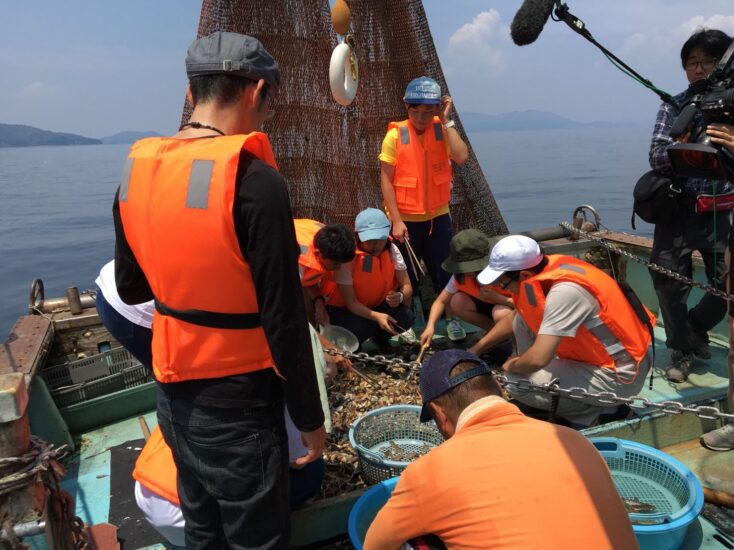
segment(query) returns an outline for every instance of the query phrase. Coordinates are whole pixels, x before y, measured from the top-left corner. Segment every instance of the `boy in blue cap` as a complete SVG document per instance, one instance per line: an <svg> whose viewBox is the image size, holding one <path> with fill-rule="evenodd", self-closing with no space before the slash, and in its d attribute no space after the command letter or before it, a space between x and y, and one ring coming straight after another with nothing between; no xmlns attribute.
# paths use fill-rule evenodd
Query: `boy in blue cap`
<svg viewBox="0 0 734 550"><path fill-rule="evenodd" d="M372 336L381 348L387 347L390 336L400 333L403 340L413 344L416 340L411 328L415 317L409 306L413 291L403 256L390 238L390 222L383 211L373 208L367 208L358 214L355 220L355 228L357 247L355 259L351 262L342 265L327 282L322 285L322 294L326 297L331 323L350 329L361 343Z"/></svg>
<svg viewBox="0 0 734 550"><path fill-rule="evenodd" d="M404 98L407 114L407 120L390 123L379 156L381 164L381 187L386 208L392 223L392 234L404 256L408 253L405 243L409 240L418 260L424 261L436 292L440 291L448 281L450 275L441 268L441 263L448 255L452 229L449 208L452 180L451 162L461 165L468 159L468 148L449 117L453 105L451 97L441 95L441 88L435 80L424 76L413 80L408 84ZM411 281L415 289L417 282L417 274L410 269Z"/></svg>

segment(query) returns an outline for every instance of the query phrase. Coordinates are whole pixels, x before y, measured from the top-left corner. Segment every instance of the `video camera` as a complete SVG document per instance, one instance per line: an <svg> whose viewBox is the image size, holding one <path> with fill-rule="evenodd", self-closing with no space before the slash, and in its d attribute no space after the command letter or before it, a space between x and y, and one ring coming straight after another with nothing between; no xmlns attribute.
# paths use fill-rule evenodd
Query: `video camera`
<svg viewBox="0 0 734 550"><path fill-rule="evenodd" d="M669 134L674 140L690 131L690 136L687 143L676 144L668 148L668 154L675 174L683 176L718 180L725 179L734 179L734 163L725 156L721 145L712 144L705 128L711 123L721 123L734 124L734 69L731 64L734 53L734 39L709 77L691 84L695 95L684 105ZM700 124L695 120L698 110L703 114Z"/></svg>

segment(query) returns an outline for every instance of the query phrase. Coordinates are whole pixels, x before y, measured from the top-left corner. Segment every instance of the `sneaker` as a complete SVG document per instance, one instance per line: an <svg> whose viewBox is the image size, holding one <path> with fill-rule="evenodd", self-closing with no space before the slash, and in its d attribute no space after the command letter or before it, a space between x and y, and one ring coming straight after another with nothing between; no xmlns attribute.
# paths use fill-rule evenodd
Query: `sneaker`
<svg viewBox="0 0 734 550"><path fill-rule="evenodd" d="M447 320L446 329L447 337L453 342L464 340L466 337L466 333L460 322L456 319Z"/></svg>
<svg viewBox="0 0 734 550"><path fill-rule="evenodd" d="M722 427L704 434L700 439L701 445L713 451L729 451L734 450L734 423L728 423Z"/></svg>
<svg viewBox="0 0 734 550"><path fill-rule="evenodd" d="M406 331L399 334L398 337L398 343L404 345L413 345L419 343L419 342L413 329L411 328Z"/></svg>
<svg viewBox="0 0 734 550"><path fill-rule="evenodd" d="M684 382L688 379L688 375L693 363L693 353L685 353L679 350L673 350L671 357L671 365L666 368L665 375L667 380L678 383Z"/></svg>
<svg viewBox="0 0 734 550"><path fill-rule="evenodd" d="M709 339L706 333L702 333L692 330L690 334L690 340L693 347L693 353L699 357L706 360L710 359L712 355L709 345Z"/></svg>

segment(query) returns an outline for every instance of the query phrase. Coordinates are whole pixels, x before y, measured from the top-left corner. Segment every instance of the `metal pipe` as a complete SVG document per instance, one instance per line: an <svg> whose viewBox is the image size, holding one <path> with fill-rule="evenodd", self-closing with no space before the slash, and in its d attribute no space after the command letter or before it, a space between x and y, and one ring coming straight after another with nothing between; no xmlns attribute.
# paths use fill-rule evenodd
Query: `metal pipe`
<svg viewBox="0 0 734 550"><path fill-rule="evenodd" d="M46 526L46 522L42 520L37 520L13 525L13 530L16 538L21 538L37 535L45 532ZM0 532L0 540L6 540L4 541L12 540L8 536L6 530L3 528Z"/></svg>
<svg viewBox="0 0 734 550"><path fill-rule="evenodd" d="M560 226L537 229L518 233L521 235L527 236L539 242L568 237L572 234L570 231Z"/></svg>
<svg viewBox="0 0 734 550"><path fill-rule="evenodd" d="M37 308L44 313L49 313L70 308L69 302L66 297L55 298L45 299L40 302ZM79 295L81 308L92 308L96 307L96 302L93 296L85 293Z"/></svg>
<svg viewBox="0 0 734 550"><path fill-rule="evenodd" d="M70 310L73 315L77 315L82 312L82 308L80 296L79 291L77 287L68 287L65 292L69 307Z"/></svg>

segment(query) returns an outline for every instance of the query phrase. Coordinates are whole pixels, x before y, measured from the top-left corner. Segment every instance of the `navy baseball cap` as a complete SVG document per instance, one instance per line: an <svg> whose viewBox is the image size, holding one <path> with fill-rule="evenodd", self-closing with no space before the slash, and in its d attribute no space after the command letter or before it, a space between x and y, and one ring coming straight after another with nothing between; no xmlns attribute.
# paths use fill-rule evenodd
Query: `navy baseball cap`
<svg viewBox="0 0 734 550"><path fill-rule="evenodd" d="M476 355L465 350L457 349L450 349L437 352L427 360L420 372L419 388L422 396L423 406L420 417L421 422L429 422L432 417L427 405L431 401L453 388L474 377L485 374L491 374L488 365ZM458 364L464 362L476 363L476 367L454 377L450 377L451 370Z"/></svg>

